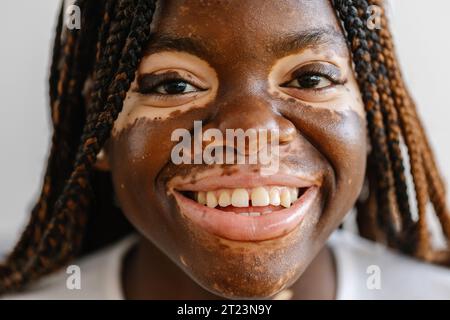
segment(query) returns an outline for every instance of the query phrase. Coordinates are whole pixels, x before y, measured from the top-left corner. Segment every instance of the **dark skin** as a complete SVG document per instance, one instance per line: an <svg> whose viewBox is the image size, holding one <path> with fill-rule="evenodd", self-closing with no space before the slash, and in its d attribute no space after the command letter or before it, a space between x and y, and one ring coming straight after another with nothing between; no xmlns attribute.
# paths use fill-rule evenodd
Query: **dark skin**
<svg viewBox="0 0 450 320"><path fill-rule="evenodd" d="M286 289L292 290L294 299L333 299L336 285L332 254L325 244L329 236L339 225L358 197L364 178L367 147L363 106L352 70L350 57L332 7L328 1L260 1L257 8L249 1L234 0L207 5L201 1L185 1L171 0L159 5L152 27L153 38L137 72L137 79L129 90L122 112L115 124L106 157L119 201L125 215L142 235L139 245L126 258L123 280L126 298L206 299L219 297L232 298L269 298ZM184 208L174 197L177 181L186 180L193 184L215 173L216 177L235 176L250 172L258 174L261 169L258 165L173 165L170 156L175 143L170 140L171 133L178 128L192 129L194 120L202 120L204 127L223 130L231 128L277 128L280 133L280 170L285 174L309 179L319 190L302 223L282 236L262 241L238 241L221 237L206 231L180 213ZM160 74L173 74L190 84L184 95L169 95L163 86L152 86Z"/></svg>
<svg viewBox="0 0 450 320"><path fill-rule="evenodd" d="M123 278L124 292L126 299L139 299L154 300L158 299L171 300L210 300L223 299L223 297L216 295L201 287L186 274L163 253L150 242L146 241L142 241L139 246L132 251L125 260ZM325 299L330 300L335 298L336 290L335 265L334 266L333 255L330 248L325 246L314 259L302 275L289 289L292 293L291 299L300 300L314 300Z"/></svg>

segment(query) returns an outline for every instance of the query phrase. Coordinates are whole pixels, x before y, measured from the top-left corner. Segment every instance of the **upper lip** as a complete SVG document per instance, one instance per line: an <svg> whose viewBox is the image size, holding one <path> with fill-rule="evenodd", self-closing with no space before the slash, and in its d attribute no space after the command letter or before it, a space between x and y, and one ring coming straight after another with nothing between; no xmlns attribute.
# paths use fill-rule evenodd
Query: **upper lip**
<svg viewBox="0 0 450 320"><path fill-rule="evenodd" d="M174 189L180 191L211 191L223 188L252 188L260 186L280 185L290 187L304 188L314 186L319 186L320 184L317 178L306 178L295 176L291 174L279 174L264 176L258 174L248 173L236 173L238 174L226 175L208 175L194 182L183 182L177 179L176 177L169 181L168 186L169 191Z"/></svg>

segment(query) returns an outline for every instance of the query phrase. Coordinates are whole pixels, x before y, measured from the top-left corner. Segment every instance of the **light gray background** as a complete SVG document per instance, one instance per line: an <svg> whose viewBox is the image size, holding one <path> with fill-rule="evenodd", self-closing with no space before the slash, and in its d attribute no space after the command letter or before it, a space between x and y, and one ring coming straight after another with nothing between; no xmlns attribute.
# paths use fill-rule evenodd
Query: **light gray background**
<svg viewBox="0 0 450 320"><path fill-rule="evenodd" d="M29 210L41 187L41 176L46 158L50 136L48 121L49 117L47 103L47 75L53 31L59 0L36 1L32 0L7 0L2 2L0 13L0 100L2 104L0 111L0 148L1 152L0 179L0 253L15 240L26 221ZM393 27L403 71L412 92L419 106L420 113L430 134L432 143L435 147L439 163L446 177L449 178L450 152L449 148L450 116L450 29L448 17L450 10L450 0L393 0Z"/></svg>

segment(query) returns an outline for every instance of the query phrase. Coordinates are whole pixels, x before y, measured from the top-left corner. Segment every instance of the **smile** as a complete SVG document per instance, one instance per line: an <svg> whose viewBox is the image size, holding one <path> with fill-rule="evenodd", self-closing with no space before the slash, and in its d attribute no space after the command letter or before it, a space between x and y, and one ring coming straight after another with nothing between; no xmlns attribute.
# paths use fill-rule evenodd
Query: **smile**
<svg viewBox="0 0 450 320"><path fill-rule="evenodd" d="M186 185L175 187L172 191L182 215L204 230L216 235L230 240L243 241L262 241L276 238L286 235L299 225L318 199L319 186L302 181L296 181L290 177L265 178L239 177L210 177L209 179ZM291 184L284 184L280 181L284 181ZM241 186L237 184L244 181Z"/></svg>

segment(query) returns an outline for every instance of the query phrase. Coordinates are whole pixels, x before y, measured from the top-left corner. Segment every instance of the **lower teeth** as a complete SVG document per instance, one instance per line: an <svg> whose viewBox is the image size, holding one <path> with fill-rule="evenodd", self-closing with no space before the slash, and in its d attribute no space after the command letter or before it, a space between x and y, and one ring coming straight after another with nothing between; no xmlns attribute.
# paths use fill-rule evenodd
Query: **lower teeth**
<svg viewBox="0 0 450 320"><path fill-rule="evenodd" d="M255 217L262 216L272 213L270 212L244 212L240 213L237 213L242 216L246 216Z"/></svg>
<svg viewBox="0 0 450 320"><path fill-rule="evenodd" d="M244 216L249 216L254 217L262 215L261 213L257 212L243 212L238 214Z"/></svg>

